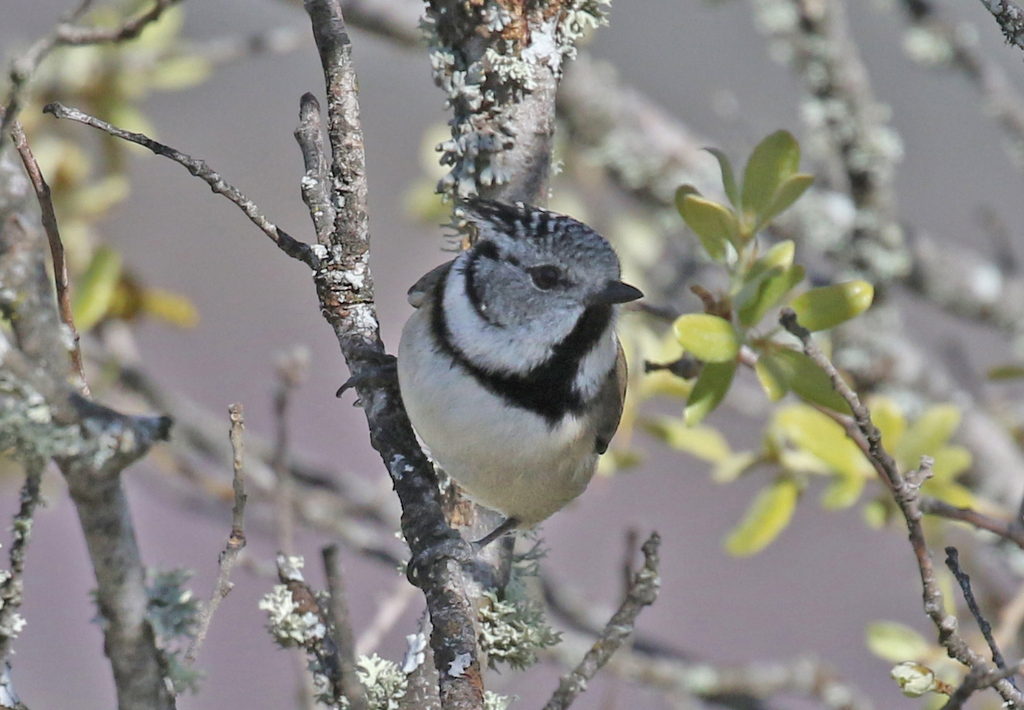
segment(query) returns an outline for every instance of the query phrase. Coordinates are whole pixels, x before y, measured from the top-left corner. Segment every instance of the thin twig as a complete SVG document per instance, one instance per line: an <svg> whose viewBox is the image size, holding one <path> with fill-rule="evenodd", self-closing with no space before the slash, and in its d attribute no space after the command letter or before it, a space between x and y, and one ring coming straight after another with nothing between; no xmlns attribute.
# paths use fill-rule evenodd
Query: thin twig
<svg viewBox="0 0 1024 710"><path fill-rule="evenodd" d="M195 159L173 148L153 140L143 134L126 131L74 108L70 108L55 102L44 107L42 112L52 114L57 118L73 120L98 129L112 136L141 145L156 154L178 163L184 167L193 175L205 181L216 194L223 195L242 210L250 220L264 232L284 253L314 269L319 268L320 260L308 245L297 240L281 229L263 215L256 204L209 167L205 161Z"/></svg>
<svg viewBox="0 0 1024 710"><path fill-rule="evenodd" d="M603 630L601 635L574 670L560 680L559 687L543 710L565 710L585 689L590 679L605 665L615 652L632 635L636 618L644 607L651 605L656 599L660 585L658 548L661 541L660 536L655 531L641 547L645 559L644 564L633 578L625 599Z"/></svg>
<svg viewBox="0 0 1024 710"><path fill-rule="evenodd" d="M78 376L78 390L85 398L91 395L86 379L80 344L80 336L75 326L71 305L68 275L63 246L52 200L51 191L32 152L20 123L13 122L12 133L14 143L35 191L41 211L41 221L48 240L54 271L54 278L58 309L61 320L69 329L73 339L71 354L72 364Z"/></svg>
<svg viewBox="0 0 1024 710"><path fill-rule="evenodd" d="M92 44L117 43L137 37L145 27L158 19L166 9L181 0L156 0L153 7L113 27L81 27L74 24L89 7L92 0L83 0L78 7L56 26L52 32L36 41L23 56L13 61L10 71L11 87L6 104L2 110L2 120L0 124L0 150L22 107L22 95L29 82L43 60L55 49L62 46L79 46Z"/></svg>
<svg viewBox="0 0 1024 710"><path fill-rule="evenodd" d="M323 547L322 554L330 597L329 613L334 634L336 658L340 672L333 680L335 697L339 699L343 697L347 699L349 709L354 710L367 710L368 706L365 689L358 677L354 649L353 632L350 621L336 544Z"/></svg>
<svg viewBox="0 0 1024 710"><path fill-rule="evenodd" d="M981 0L982 5L986 7L996 20L1002 30L1007 43L1012 44L1024 50L1024 10L1009 0Z"/></svg>
<svg viewBox="0 0 1024 710"><path fill-rule="evenodd" d="M958 550L953 546L946 546L945 551L947 556L945 562L961 588L966 603L990 649L993 661L998 668L1003 670L1007 668L1004 658L993 636L991 625L983 616L975 598L970 583L970 578L960 567Z"/></svg>
<svg viewBox="0 0 1024 710"><path fill-rule="evenodd" d="M232 484L234 496L231 531L225 549L219 554L219 574L209 603L203 611L199 621L199 627L189 647L185 657L186 663L193 664L208 632L212 618L222 600L229 594L233 587L230 577L233 568L246 544L244 529L244 514L247 497L244 488L244 444L243 439L244 421L242 404L236 403L229 406L230 427L229 436L233 452L233 475Z"/></svg>
<svg viewBox="0 0 1024 710"><path fill-rule="evenodd" d="M980 530L985 530L1013 543L1024 550L1024 530L1012 522L993 518L970 508L957 507L938 499L928 496L920 496L920 508L923 513L966 523Z"/></svg>
<svg viewBox="0 0 1024 710"><path fill-rule="evenodd" d="M40 483L47 461L38 458L24 463L25 475L25 482L21 490L19 512L14 516L12 530L12 542L9 555L10 563L10 571L0 584L0 626L5 632L0 638L0 664L6 663L11 651L11 645L23 622L19 618L18 612L23 600L23 580L26 550L30 539L35 509L41 500Z"/></svg>
<svg viewBox="0 0 1024 710"><path fill-rule="evenodd" d="M970 668L971 672L986 673L993 668L985 659L971 649L958 632L958 621L955 616L945 613L942 593L938 585L921 523L920 486L931 474L931 460L923 456L920 470L902 476L895 462L882 445L880 432L871 421L870 414L857 395L840 375L835 367L814 342L809 331L798 323L796 315L792 309L784 308L779 321L785 329L800 340L805 354L828 374L835 389L849 405L857 425L867 442L869 457L879 467L893 492L893 496L905 519L912 548L916 557L924 594L924 610L938 630L939 643L947 650L948 655ZM1008 680L1002 679L993 685L1007 703L1016 708L1024 707L1024 697Z"/></svg>
<svg viewBox="0 0 1024 710"><path fill-rule="evenodd" d="M278 357L276 364L278 379L278 387L274 396L275 439L271 463L277 481L276 510L276 529L279 551L289 555L294 554L294 482L289 461L290 455L289 446L288 411L292 392L297 388L304 378L309 365L309 352L304 348L298 347L293 350Z"/></svg>

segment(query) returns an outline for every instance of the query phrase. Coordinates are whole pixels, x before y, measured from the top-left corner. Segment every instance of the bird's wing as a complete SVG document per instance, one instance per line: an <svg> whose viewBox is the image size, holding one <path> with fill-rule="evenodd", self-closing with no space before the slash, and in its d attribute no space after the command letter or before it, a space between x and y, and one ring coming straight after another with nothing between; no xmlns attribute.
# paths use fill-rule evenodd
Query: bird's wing
<svg viewBox="0 0 1024 710"><path fill-rule="evenodd" d="M596 450L598 454L604 454L607 450L611 440L620 422L626 390L627 376L627 365L622 345L618 342L618 354L615 368L609 374L597 396L597 401L595 406L596 428Z"/></svg>
<svg viewBox="0 0 1024 710"><path fill-rule="evenodd" d="M407 293L408 302L415 308L419 308L424 302L428 295L433 291L440 279L442 279L450 268L454 260L452 260L436 267L427 273L411 286Z"/></svg>

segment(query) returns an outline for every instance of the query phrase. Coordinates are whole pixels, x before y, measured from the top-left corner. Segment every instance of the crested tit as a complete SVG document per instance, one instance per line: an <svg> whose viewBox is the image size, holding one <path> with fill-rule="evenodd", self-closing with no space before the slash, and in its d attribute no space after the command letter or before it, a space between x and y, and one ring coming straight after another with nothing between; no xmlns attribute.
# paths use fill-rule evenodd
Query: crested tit
<svg viewBox="0 0 1024 710"><path fill-rule="evenodd" d="M527 205L474 200L463 206L478 236L472 247L422 277L409 291L409 303L417 308L404 327L399 348L398 372L402 396L413 426L437 462L472 499L507 516L505 523L478 543L483 545L515 527L530 527L549 517L583 492L619 424L626 384L625 360L614 329L616 305L643 297L641 291L620 281L619 259L606 240L587 226L567 216Z"/></svg>

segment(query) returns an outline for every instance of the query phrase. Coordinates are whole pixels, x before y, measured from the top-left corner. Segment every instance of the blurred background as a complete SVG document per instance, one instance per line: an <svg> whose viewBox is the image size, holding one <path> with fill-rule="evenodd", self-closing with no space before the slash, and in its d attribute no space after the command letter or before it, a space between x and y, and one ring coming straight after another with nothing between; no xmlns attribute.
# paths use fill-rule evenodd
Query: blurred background
<svg viewBox="0 0 1024 710"><path fill-rule="evenodd" d="M710 481L708 466L637 432L633 443L647 454L640 465L594 481L585 495L542 527L549 553L541 565L595 608L614 608L620 597L627 530L663 535L661 597L639 618L639 632L697 658L726 665L814 656L882 708L916 708L921 701L903 699L889 675L891 664L872 655L865 644L866 624L893 619L934 636L921 608L921 589L911 550L900 528L868 529L858 509L822 511L813 482L791 525L762 554L737 560L721 544L766 480L755 474L724 487ZM387 497L390 481L369 443L363 413L333 393L348 375L331 330L319 315L309 271L283 256L237 209L171 162L132 151L130 195L95 227L142 283L188 296L200 317L194 327L179 328L151 319L133 328L139 357L162 388L180 393L221 416L226 440L228 403L243 402L247 432L273 437L274 358L300 344L310 351L309 375L293 396L290 414L292 450L327 471L354 473ZM319 64L301 7L271 0L188 0L181 37L199 45L290 27L300 39L291 51L261 53L218 64L207 81L183 90L155 92L141 104L156 138L206 161L295 237L311 239L308 216L298 194L302 162L292 135L302 92L323 93ZM889 2L847 2L849 32L859 43L878 99L889 105L904 151L895 179L899 219L985 253L995 251L976 217L979 206L993 208L1012 236L1012 253L1022 255L1015 227L1024 217L1021 175L1006 156L1005 141L964 79L916 66L904 53L907 25ZM634 0L613 5L610 25L592 34L587 51L616 65L620 77L739 162L765 134L783 127L801 136L798 85L786 69L771 60L749 2ZM426 52L352 30L367 151L373 243L372 264L384 341L393 352L409 309L404 292L426 270L447 259L440 220L419 219L409 205L436 176L423 167L437 126L447 120L442 93L434 86ZM15 644L16 688L32 708L110 709L115 695L90 594L94 581L75 512L55 472L49 473L47 507L37 514L26 579L25 630ZM198 694L179 698L180 709L291 707L296 693L293 661L270 642L257 602L274 582L246 568L234 572L235 589L219 608L198 663L207 675ZM230 524L229 500L215 505L168 484L154 455L125 476L145 561L153 567L192 569L195 595L208 598ZM969 371L980 371L1011 357L1005 338L901 295L907 304L910 335L938 350L965 342ZM357 636L401 581L395 571L342 548L349 602ZM53 26L71 4L62 0L0 0L0 48L8 60ZM947 18L972 24L979 44L1020 89L1024 81L1023 54L1003 44L998 29L979 2L943 2ZM488 688L520 697L513 707L539 707L555 689L560 669L546 662L523 673L505 671L488 679ZM602 674L575 706L584 709L667 707L663 699ZM248 520L249 550L255 561L270 562L277 547L271 513L254 507ZM726 407L712 418L736 447L757 443L758 421ZM398 660L424 605L415 596L377 651ZM316 585L323 585L318 552L328 537L299 528L297 543ZM19 480L7 477L0 518L16 510ZM796 697L778 699L772 707L820 707ZM654 402L651 411L679 412L676 402ZM691 295L681 306L696 311L700 303Z"/></svg>

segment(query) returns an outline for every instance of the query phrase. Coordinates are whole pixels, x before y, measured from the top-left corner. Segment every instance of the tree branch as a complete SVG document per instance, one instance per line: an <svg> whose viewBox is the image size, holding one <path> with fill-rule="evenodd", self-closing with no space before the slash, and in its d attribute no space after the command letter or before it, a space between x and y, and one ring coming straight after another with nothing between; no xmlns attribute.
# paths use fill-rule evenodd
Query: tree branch
<svg viewBox="0 0 1024 710"><path fill-rule="evenodd" d="M993 15L1002 30L1007 43L1012 44L1024 50L1024 11L1011 0L981 0L982 5Z"/></svg>
<svg viewBox="0 0 1024 710"><path fill-rule="evenodd" d="M639 572L632 576L625 598L619 608L606 625L601 635L574 670L562 678L556 691L543 710L566 710L585 689L588 683L628 638L632 635L636 618L644 607L653 604L657 597L661 581L658 575L660 537L655 531L642 546L645 561Z"/></svg>
<svg viewBox="0 0 1024 710"><path fill-rule="evenodd" d="M445 523L433 468L419 447L401 401L396 374L380 338L370 271L364 152L350 44L338 3L332 0L307 0L305 7L311 19L327 86L330 143L332 151L330 199L324 202L324 189L303 191L318 233L333 204L336 210L323 262L315 276L322 312L335 331L369 425L371 442L389 470L403 508L402 529L415 559L446 546L461 543L461 537ZM454 559L434 555L414 578L425 594L433 626L431 641L440 678L440 694L444 708L464 710L482 707L483 685L478 661L474 617L461 567ZM297 135L306 165L305 185L324 185L328 178L323 169L327 162L315 140L307 138L318 133L318 112L309 97L303 99L302 124L308 128Z"/></svg>
<svg viewBox="0 0 1024 710"><path fill-rule="evenodd" d="M205 161L195 159L170 147L153 140L143 134L123 130L74 108L68 108L56 102L43 107L43 112L51 114L60 119L70 119L98 129L112 136L141 145L156 154L178 163L184 167L193 175L205 181L214 193L222 195L239 207L254 224L258 227L286 254L314 269L318 267L319 261L309 246L297 240L278 227L261 213L257 205L208 166Z"/></svg>
<svg viewBox="0 0 1024 710"><path fill-rule="evenodd" d="M247 497L245 492L243 468L244 458L244 444L242 434L244 429L243 406L237 403L229 406L230 429L229 438L233 452L233 475L232 479L233 497L232 521L231 530L225 548L218 557L219 572L210 601L201 614L198 628L185 656L186 663L194 663L198 653L206 638L213 616L222 600L229 594L233 587L229 577L246 543L244 528L244 514Z"/></svg>
<svg viewBox="0 0 1024 710"><path fill-rule="evenodd" d="M871 421L870 413L833 365L812 340L810 332L800 325L792 309L784 308L779 323L802 342L804 353L828 374L835 389L849 405L856 423L868 444L869 457L880 469L907 524L911 545L916 557L924 595L924 610L938 630L938 641L946 649L949 656L967 666L973 672L986 673L993 668L968 645L958 632L958 619L944 611L942 592L939 587L921 523L920 486L931 474L931 461L924 456L920 470L904 476L900 473L894 460L882 446L880 432ZM1003 679L994 684L996 689L1007 703L1017 708L1024 707L1024 696L1008 681Z"/></svg>

